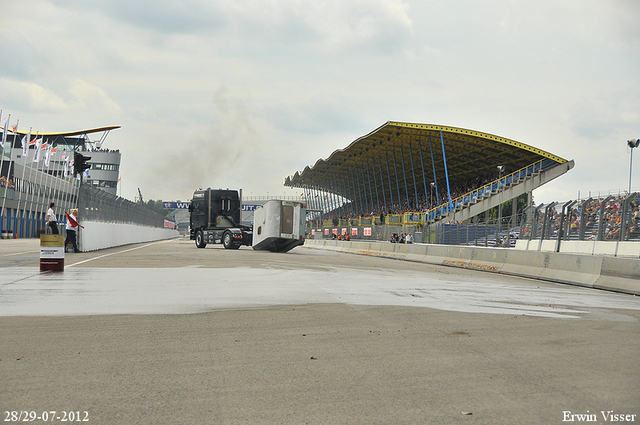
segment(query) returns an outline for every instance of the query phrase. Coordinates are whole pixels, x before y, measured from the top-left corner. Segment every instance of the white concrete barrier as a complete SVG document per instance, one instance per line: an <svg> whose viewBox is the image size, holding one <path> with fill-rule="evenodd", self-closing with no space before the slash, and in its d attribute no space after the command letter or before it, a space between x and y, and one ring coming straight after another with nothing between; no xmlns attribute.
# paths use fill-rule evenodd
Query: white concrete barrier
<svg viewBox="0 0 640 425"><path fill-rule="evenodd" d="M603 255L619 257L625 257L640 258L640 242L634 241L592 241L594 240L580 241L569 240L560 242L560 253L592 255ZM530 240L517 240L515 250L549 252L555 252L557 248L557 240Z"/></svg>
<svg viewBox="0 0 640 425"><path fill-rule="evenodd" d="M130 244L148 242L175 238L179 236L179 232L175 229L149 227L129 224L96 222L84 221L81 224L85 227L80 229L78 237L79 248L83 251L91 251Z"/></svg>
<svg viewBox="0 0 640 425"><path fill-rule="evenodd" d="M640 259L636 258L586 254L572 254L538 251L528 251L511 249L423 244L402 245L385 242L359 241L346 242L325 240L309 240L304 244L310 247L359 254L380 256L440 265L507 274L581 286L640 295Z"/></svg>

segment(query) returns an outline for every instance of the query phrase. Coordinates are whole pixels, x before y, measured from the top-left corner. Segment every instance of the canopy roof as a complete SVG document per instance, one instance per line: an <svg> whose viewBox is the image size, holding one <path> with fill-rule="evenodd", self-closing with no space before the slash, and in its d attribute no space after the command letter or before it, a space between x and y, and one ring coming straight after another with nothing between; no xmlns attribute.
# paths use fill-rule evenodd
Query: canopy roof
<svg viewBox="0 0 640 425"><path fill-rule="evenodd" d="M120 128L120 126L108 126L104 127L90 129L64 132L37 132L38 136L76 136L87 134L98 133ZM17 130L15 133L25 135L30 131L24 130ZM36 135L36 131L31 130L32 135Z"/></svg>
<svg viewBox="0 0 640 425"><path fill-rule="evenodd" d="M427 183L434 180L433 164L437 181L445 178L445 159L450 182L462 181L485 175L497 174L496 167L501 165L505 167L504 173L513 172L534 163L545 159L561 164L568 161L561 157L523 143L502 137L467 129L447 126L389 121L370 133L357 139L347 147L333 152L328 159L320 159L312 166L307 166L304 170L286 178L284 184L286 186L317 189L349 196L343 189L344 185L336 184L336 177L347 176L354 171L361 175L371 170L367 178L376 186L387 185L386 179L393 180L392 187L396 187L395 168L403 186L406 178L407 184L413 191L415 175L416 185L420 188L423 184L423 169ZM378 174L377 180L374 174Z"/></svg>

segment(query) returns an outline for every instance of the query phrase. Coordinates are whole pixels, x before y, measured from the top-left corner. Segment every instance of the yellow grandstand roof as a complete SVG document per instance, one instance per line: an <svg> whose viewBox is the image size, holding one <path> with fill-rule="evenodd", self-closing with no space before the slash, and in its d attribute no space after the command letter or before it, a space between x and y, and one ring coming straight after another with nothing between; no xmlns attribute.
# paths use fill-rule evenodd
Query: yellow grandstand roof
<svg viewBox="0 0 640 425"><path fill-rule="evenodd" d="M370 169L367 179L377 186L387 185L386 179L390 178L396 185L394 166L398 169L398 180L408 179L407 184L413 188L414 175L417 187L423 185L423 169L427 182L434 181L433 164L435 168L437 181L444 178L445 156L449 180L454 182L485 175L496 174L496 166L505 165L505 173L513 172L538 161L546 160L561 164L568 160L545 151L520 142L487 133L455 127L427 124L398 122L390 121L368 134L357 139L347 147L333 152L328 159L320 159L312 166L307 166L304 170L286 178L284 186L299 187L313 187L333 192L327 188L342 187L334 182L334 177L344 174L348 176L353 170L360 170L359 174L364 174ZM381 177L386 180L383 184Z"/></svg>

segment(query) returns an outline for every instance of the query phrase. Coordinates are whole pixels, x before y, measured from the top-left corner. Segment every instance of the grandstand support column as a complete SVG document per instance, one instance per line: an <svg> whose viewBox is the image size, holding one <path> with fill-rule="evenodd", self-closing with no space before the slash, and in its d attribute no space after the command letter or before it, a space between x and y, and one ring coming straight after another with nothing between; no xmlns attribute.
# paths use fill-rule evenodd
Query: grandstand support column
<svg viewBox="0 0 640 425"><path fill-rule="evenodd" d="M409 150L411 165L412 173L413 175L414 191L416 202L416 211L420 210L417 188L415 173L415 169L413 159L411 142L409 142Z"/></svg>
<svg viewBox="0 0 640 425"><path fill-rule="evenodd" d="M426 205L426 209L429 209L430 205L429 204L429 196L427 190L426 174L424 165L423 154L421 144L421 140L419 137L418 139L420 156L422 171L424 189L424 193Z"/></svg>
<svg viewBox="0 0 640 425"><path fill-rule="evenodd" d="M429 136L429 141L433 172L434 176L434 182L436 193L436 198L434 203L433 204L432 208L433 208L439 205L439 194L437 182L437 176L434 157L433 152L431 137L430 133Z"/></svg>
<svg viewBox="0 0 640 425"><path fill-rule="evenodd" d="M354 203L350 185L349 182L348 173L346 169L343 177L344 179L344 188L346 196L349 202L348 212L352 215L354 214Z"/></svg>
<svg viewBox="0 0 640 425"><path fill-rule="evenodd" d="M334 173L333 180L333 186L335 187L336 193L336 197L338 200L338 207L341 212L341 215L346 215L346 212L344 204L344 197L340 194L342 193L342 189L340 189L340 185L338 182L337 176Z"/></svg>
<svg viewBox="0 0 640 425"><path fill-rule="evenodd" d="M371 177L369 168L368 164L368 160L366 161L367 171L367 178L369 186L369 190L371 202L371 209L372 213L375 208L374 200L373 195L372 187L371 182Z"/></svg>
<svg viewBox="0 0 640 425"><path fill-rule="evenodd" d="M346 175L347 185L347 190L350 191L351 203L351 213L355 216L357 209L358 205L354 187L353 180L349 181L349 171L347 168L345 175Z"/></svg>
<svg viewBox="0 0 640 425"><path fill-rule="evenodd" d="M317 185L313 188L314 189L315 195L315 200L316 208L318 209L324 214L325 212L323 208L322 199L320 191Z"/></svg>
<svg viewBox="0 0 640 425"><path fill-rule="evenodd" d="M324 188L321 189L323 190L319 190L320 200L324 214L326 214L330 211L327 208L326 198Z"/></svg>
<svg viewBox="0 0 640 425"><path fill-rule="evenodd" d="M362 202L361 195L359 189L359 183L356 178L356 172L354 172L355 165L350 169L351 175L352 185L354 193L354 199L355 197L357 203L356 210L356 216L361 211L362 207Z"/></svg>
<svg viewBox="0 0 640 425"><path fill-rule="evenodd" d="M498 242L499 236L501 232L502 228L502 216L503 190L501 189L500 184L502 178L502 174L505 166L501 165L497 167L499 171L498 185L497 187L499 200L498 209L498 219L496 229L496 245Z"/></svg>
<svg viewBox="0 0 640 425"><path fill-rule="evenodd" d="M317 198L316 200L314 192L314 188L313 186L309 186L308 191L309 189L309 199L308 203L310 204L312 209L319 209L316 204Z"/></svg>
<svg viewBox="0 0 640 425"><path fill-rule="evenodd" d="M406 172L404 154L402 144L401 147L401 154L402 168L404 180L405 188L405 193L407 200L407 209L410 209L410 204L409 193L408 189Z"/></svg>
<svg viewBox="0 0 640 425"><path fill-rule="evenodd" d="M379 193L377 183L377 179L375 171L375 162L373 158L372 159L372 172L374 180L374 184L376 191L376 196L378 211L380 211L381 207L379 197ZM369 168L368 165L368 161L367 164L367 168Z"/></svg>
<svg viewBox="0 0 640 425"><path fill-rule="evenodd" d="M366 182L364 172L362 165L360 165L360 171L362 179L362 187L364 194L364 208L365 208L362 213L366 215L366 210L370 209L369 208L369 200L367 197L367 193Z"/></svg>
<svg viewBox="0 0 640 425"><path fill-rule="evenodd" d="M388 178L389 184L390 199L391 205L391 210L387 210L391 212L393 209L394 202L393 201L393 191L391 181L391 177L389 163L388 157L386 151L385 152L385 157L386 161Z"/></svg>
<svg viewBox="0 0 640 425"><path fill-rule="evenodd" d="M346 194L344 186L339 183L343 180L342 179L337 177L342 177L340 176L336 176L336 181L338 189L341 195L340 196L342 204L342 207L343 215L347 216L349 214L348 210L348 206L346 204Z"/></svg>
<svg viewBox="0 0 640 425"><path fill-rule="evenodd" d="M518 197L512 199L512 211L510 223L510 228L515 228L518 224L517 215L518 201Z"/></svg>
<svg viewBox="0 0 640 425"><path fill-rule="evenodd" d="M348 216L350 212L349 211L349 205L347 205L347 199L348 194L345 183L344 179L340 174L338 181L339 188L342 194L341 196L343 204L343 209L345 216Z"/></svg>
<svg viewBox="0 0 640 425"><path fill-rule="evenodd" d="M335 212L336 211L339 216L340 214L340 208L338 196L336 192L335 183L330 178L329 182L329 186L334 207Z"/></svg>
<svg viewBox="0 0 640 425"><path fill-rule="evenodd" d="M337 197L335 192L336 192L333 179L329 178L328 183L329 194L332 202L333 207L332 209L339 217L340 213L340 210Z"/></svg>
<svg viewBox="0 0 640 425"><path fill-rule="evenodd" d="M320 210L324 213L320 191L318 186L315 186L314 188L315 196L315 200L316 208Z"/></svg>
<svg viewBox="0 0 640 425"><path fill-rule="evenodd" d="M397 167L397 162L395 153L395 149L394 148L393 154L394 166L396 179L396 183L398 194L398 204L399 210L402 210L401 192L400 191L399 181Z"/></svg>
<svg viewBox="0 0 640 425"><path fill-rule="evenodd" d="M440 131L440 135L442 147L443 155L443 159L445 171L445 177L447 185L447 189L449 206L449 210L453 209L452 208L452 201L451 197L449 179L447 165L443 135L442 131Z"/></svg>
<svg viewBox="0 0 640 425"><path fill-rule="evenodd" d="M334 187L332 186L332 182L330 178L327 182L328 189L329 191L329 195L331 202L332 206L332 210L337 212L339 215L340 211L339 210L337 196L336 196Z"/></svg>
<svg viewBox="0 0 640 425"><path fill-rule="evenodd" d="M386 201L386 196L384 186L384 181L381 163L380 157L378 155L379 169L380 170L381 186L382 190L383 198L385 213L388 212Z"/></svg>

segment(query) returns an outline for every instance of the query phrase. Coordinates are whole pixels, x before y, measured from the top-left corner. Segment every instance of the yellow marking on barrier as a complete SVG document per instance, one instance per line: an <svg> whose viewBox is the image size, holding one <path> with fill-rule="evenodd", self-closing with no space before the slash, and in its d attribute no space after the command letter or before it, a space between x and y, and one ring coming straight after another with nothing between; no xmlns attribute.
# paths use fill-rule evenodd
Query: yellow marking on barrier
<svg viewBox="0 0 640 425"><path fill-rule="evenodd" d="M495 271L499 270L499 266L489 266L481 264L474 263L462 261L453 261L444 259L442 264L447 265L461 267L466 268L481 269L487 271Z"/></svg>

